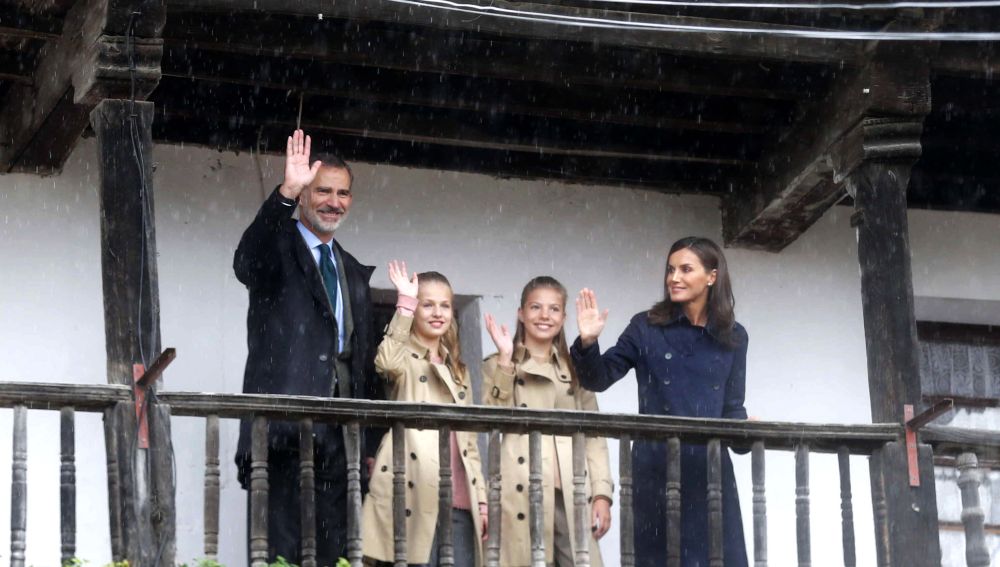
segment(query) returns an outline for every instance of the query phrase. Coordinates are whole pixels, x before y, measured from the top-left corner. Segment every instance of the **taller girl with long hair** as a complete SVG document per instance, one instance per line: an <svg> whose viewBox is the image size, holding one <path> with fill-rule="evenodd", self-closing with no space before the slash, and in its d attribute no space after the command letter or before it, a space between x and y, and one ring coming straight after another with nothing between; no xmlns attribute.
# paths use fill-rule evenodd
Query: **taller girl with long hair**
<svg viewBox="0 0 1000 567"><path fill-rule="evenodd" d="M437 272L426 272L408 277L405 263L389 263L389 278L398 290L397 308L384 339L378 348L374 366L387 382L389 400L470 405L473 399L469 373L462 360L454 316L452 288L447 279ZM439 448L438 431L431 429L405 429L406 473L406 526L408 561L410 565L438 566L436 527L438 523ZM453 490L452 528L455 567L480 567L482 554L481 542L486 530L486 493L476 435L469 432L452 432L450 441ZM377 454L363 511L364 555L377 561L388 562L394 560L393 515L392 431L384 436Z"/></svg>
<svg viewBox="0 0 1000 567"><path fill-rule="evenodd" d="M595 394L580 387L567 347L564 327L567 291L555 278L540 276L529 281L522 291L515 336L511 337L506 326L498 325L490 314L485 314L486 326L499 352L486 360L484 367L484 401L490 405L547 409L598 410ZM572 438L561 436L544 436L542 447L546 564L558 567L573 567L576 544L574 537L572 446ZM531 565L528 486L529 476L529 444L527 435L505 434L501 445L502 511L500 564L506 567L526 567ZM588 438L586 442L587 493L592 505L589 545L591 565L599 567L602 563L597 542L609 529L612 491L607 444L604 438Z"/></svg>
<svg viewBox="0 0 1000 567"><path fill-rule="evenodd" d="M595 292L584 288L577 300L579 336L571 353L583 387L602 392L634 369L638 387L639 412L645 414L709 418L747 419L744 403L748 334L734 318L734 300L726 260L720 248L707 238L689 237L673 243L667 257L664 299L648 310L635 315L615 345L602 355L597 341L608 315L599 309ZM645 567L663 566L666 552L666 452L664 443L643 441L633 444L635 541L637 565ZM708 535L706 446L681 444L681 556L684 567L706 567L708 563ZM728 451L722 451L724 560L726 567L746 567L747 559L737 488Z"/></svg>

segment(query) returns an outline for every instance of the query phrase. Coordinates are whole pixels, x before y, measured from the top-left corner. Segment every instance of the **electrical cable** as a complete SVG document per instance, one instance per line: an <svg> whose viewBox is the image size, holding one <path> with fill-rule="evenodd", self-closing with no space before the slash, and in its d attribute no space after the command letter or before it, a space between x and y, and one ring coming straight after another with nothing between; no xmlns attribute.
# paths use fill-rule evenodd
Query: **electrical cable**
<svg viewBox="0 0 1000 567"><path fill-rule="evenodd" d="M687 33L734 33L794 37L808 39L907 41L1000 41L1000 32L911 32L889 31L847 31L816 29L786 29L721 26L630 21L519 10L457 2L450 0L387 0L394 3L476 15L577 27L629 30L668 31Z"/></svg>
<svg viewBox="0 0 1000 567"><path fill-rule="evenodd" d="M883 11L905 8L928 8L935 9L1000 7L1000 1L996 0L918 1L903 1L879 3L816 3L794 2L727 2L707 1L703 2L688 0L586 0L595 3L649 5L662 6L702 8L706 7L717 8L779 9L824 10Z"/></svg>

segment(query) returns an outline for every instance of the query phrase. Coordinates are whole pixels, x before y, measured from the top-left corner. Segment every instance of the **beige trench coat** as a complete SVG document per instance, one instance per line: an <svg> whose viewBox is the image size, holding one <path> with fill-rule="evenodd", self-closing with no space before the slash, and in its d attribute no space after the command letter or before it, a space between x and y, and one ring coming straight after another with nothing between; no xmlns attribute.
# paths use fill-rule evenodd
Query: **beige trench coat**
<svg viewBox="0 0 1000 567"><path fill-rule="evenodd" d="M489 405L543 409L574 409L598 411L595 393L572 385L567 365L553 348L551 364L542 364L532 359L520 344L515 350L513 358L516 370L513 374L500 369L494 355L486 359L483 370L484 381L483 394L484 402ZM502 444L501 470L502 480L501 566L508 567L530 566L531 548L529 522L529 435L504 434ZM546 562L554 562L553 548L555 477L557 464L571 541L575 555L573 499L572 438L564 436L544 436L542 446L543 491ZM610 471L607 442L602 438L588 438L586 442L587 484L588 503L597 495L611 499L613 490ZM592 566L601 567L603 563L596 540L590 537L590 558Z"/></svg>
<svg viewBox="0 0 1000 567"><path fill-rule="evenodd" d="M387 381L389 400L470 405L473 397L469 377L465 375L461 385L454 381L446 365L431 363L428 349L409 336L413 319L396 313L391 322L388 333L378 348L375 364L378 371ZM424 563L428 561L436 529L438 509L439 455L438 434L436 430L405 429L406 460L407 558L409 563ZM392 431L384 436L378 451L367 498L364 503L362 523L364 555L380 561L392 561L394 557L392 498L393 487L392 458ZM456 432L458 445L467 477L472 519L476 529L477 567L482 564L482 533L478 505L486 502L486 490L475 432Z"/></svg>

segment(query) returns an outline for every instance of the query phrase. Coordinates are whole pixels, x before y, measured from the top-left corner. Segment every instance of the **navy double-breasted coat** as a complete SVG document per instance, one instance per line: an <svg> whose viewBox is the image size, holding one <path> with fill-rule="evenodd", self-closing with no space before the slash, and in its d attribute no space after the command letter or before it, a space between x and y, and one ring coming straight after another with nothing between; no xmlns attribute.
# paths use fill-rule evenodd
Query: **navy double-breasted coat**
<svg viewBox="0 0 1000 567"><path fill-rule="evenodd" d="M744 328L737 323L734 330L738 346L732 349L726 347L714 337L711 328L692 325L683 315L664 325L651 325L647 312L635 315L615 345L602 355L598 343L583 349L578 338L571 351L581 385L595 391L603 391L622 378L630 369L635 369L640 414L711 418L747 419L744 404L746 358L748 337ZM635 545L637 566L658 566L664 565L666 553L666 443L638 441L633 446ZM705 445L682 444L681 451L681 542L682 564L686 567L706 567L708 563L707 469ZM724 562L727 567L743 567L748 565L736 484L728 451L722 451Z"/></svg>

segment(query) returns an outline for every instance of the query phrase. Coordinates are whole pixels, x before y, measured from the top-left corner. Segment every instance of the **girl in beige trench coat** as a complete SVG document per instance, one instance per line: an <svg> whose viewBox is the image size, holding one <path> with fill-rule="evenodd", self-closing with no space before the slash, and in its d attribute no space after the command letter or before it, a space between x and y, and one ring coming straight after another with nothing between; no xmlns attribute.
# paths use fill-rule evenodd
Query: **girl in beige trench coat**
<svg viewBox="0 0 1000 567"><path fill-rule="evenodd" d="M579 387L568 351L563 326L567 296L565 288L554 278L542 276L531 279L522 292L516 331L513 339L505 326L498 326L490 313L485 315L486 326L499 352L485 360L483 398L488 405L545 409L598 410L595 394ZM544 525L546 564L558 567L572 567L576 544L574 535L572 449L572 438L563 436L543 436L542 453ZM505 567L521 567L531 565L531 548L529 524L529 435L504 434L501 446L501 564ZM613 487L611 479L607 444L604 438L587 438L586 445L587 496L591 506L589 549L591 566L601 567L602 562L597 542L609 529Z"/></svg>
<svg viewBox="0 0 1000 567"><path fill-rule="evenodd" d="M389 266L389 275L399 294L396 311L385 337L378 349L375 364L378 371L387 381L389 399L399 401L466 404L472 403L472 392L468 372L460 357L457 329L453 321L452 290L446 278L435 272L427 272L408 279L405 264L392 261ZM406 429L406 527L408 564L436 566L436 531L438 516L439 450L438 431ZM486 530L485 486L475 433L453 431L451 460L453 477L453 538L456 567L481 567L482 538ZM388 562L394 560L393 513L392 431L383 437L373 467L369 493L364 503L362 522L364 555L370 560Z"/></svg>

